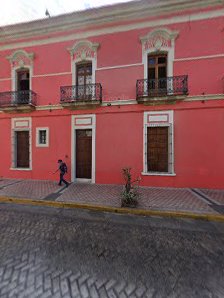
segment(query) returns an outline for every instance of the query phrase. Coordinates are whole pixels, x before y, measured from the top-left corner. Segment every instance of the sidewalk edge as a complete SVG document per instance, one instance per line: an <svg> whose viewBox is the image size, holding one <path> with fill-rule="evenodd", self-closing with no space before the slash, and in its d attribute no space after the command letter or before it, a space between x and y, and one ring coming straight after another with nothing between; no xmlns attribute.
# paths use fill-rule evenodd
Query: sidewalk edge
<svg viewBox="0 0 224 298"><path fill-rule="evenodd" d="M146 216L158 216L162 217L183 218L196 219L200 220L215 221L220 221L224 222L224 215L208 214L202 214L190 212L180 211L172 211L150 210L127 208L113 207L107 206L87 204L70 202L48 201L38 200L33 199L21 198L10 197L0 196L0 203L9 203L29 205L40 206L45 206L59 208L70 208L85 209L97 211L112 212L114 213L127 214Z"/></svg>

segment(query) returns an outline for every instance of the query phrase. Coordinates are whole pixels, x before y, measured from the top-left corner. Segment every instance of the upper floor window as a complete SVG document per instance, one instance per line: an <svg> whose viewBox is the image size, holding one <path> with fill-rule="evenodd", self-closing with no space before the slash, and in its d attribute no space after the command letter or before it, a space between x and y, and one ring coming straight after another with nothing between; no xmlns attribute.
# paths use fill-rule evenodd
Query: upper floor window
<svg viewBox="0 0 224 298"><path fill-rule="evenodd" d="M154 94L155 95L168 92L167 91L167 55L165 54L162 54L158 55L148 55L148 88L149 92Z"/></svg>
<svg viewBox="0 0 224 298"><path fill-rule="evenodd" d="M144 65L144 79L158 79L165 78L173 76L173 67L175 48L175 40L178 35L178 31L172 31L169 29L163 28L159 28L152 31L146 35L140 38L142 45L143 50L142 53L142 61Z"/></svg>
<svg viewBox="0 0 224 298"><path fill-rule="evenodd" d="M92 64L91 62L88 62L84 63L80 63L76 65L76 95L80 100L83 99L87 99L92 97Z"/></svg>
<svg viewBox="0 0 224 298"><path fill-rule="evenodd" d="M29 71L28 69L22 70L24 69L20 69L16 71L17 75L17 91L29 90L30 88L30 78Z"/></svg>
<svg viewBox="0 0 224 298"><path fill-rule="evenodd" d="M34 55L34 53L29 53L23 50L17 50L9 56L6 58L10 61L11 65L12 81L12 89L13 93L11 95L11 100L13 103L25 105L23 104L36 104L36 94L32 90L33 63Z"/></svg>
<svg viewBox="0 0 224 298"><path fill-rule="evenodd" d="M76 80L76 84L80 86L81 85L87 85L92 83L92 63L88 63L88 62L86 63L81 63L76 65L76 74L77 76Z"/></svg>
<svg viewBox="0 0 224 298"><path fill-rule="evenodd" d="M17 50L8 57L7 57L9 60L11 64L12 72L12 85L13 91L25 91L32 90L31 85L32 81L31 81L33 70L33 64L34 54L32 53L27 53L26 51L22 50Z"/></svg>
<svg viewBox="0 0 224 298"><path fill-rule="evenodd" d="M99 46L99 44L97 43L93 43L87 40L83 40L78 42L73 45L73 47L68 49L71 55L72 59L72 85L78 85L78 86L91 84L95 84L95 74L97 66L97 50Z"/></svg>
<svg viewBox="0 0 224 298"><path fill-rule="evenodd" d="M166 78L167 76L167 58L166 54L162 55L149 55L148 58L148 79L159 79Z"/></svg>

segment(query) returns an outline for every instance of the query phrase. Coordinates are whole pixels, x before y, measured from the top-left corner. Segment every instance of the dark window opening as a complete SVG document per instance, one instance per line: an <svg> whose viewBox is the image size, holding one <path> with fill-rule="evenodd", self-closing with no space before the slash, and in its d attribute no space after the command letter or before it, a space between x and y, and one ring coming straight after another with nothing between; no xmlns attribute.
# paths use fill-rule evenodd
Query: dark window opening
<svg viewBox="0 0 224 298"><path fill-rule="evenodd" d="M25 69L23 70L18 70L17 73L17 89L18 93L17 96L17 103L20 104L25 104L29 103L29 99L30 95L29 93L30 87L30 77L29 70Z"/></svg>
<svg viewBox="0 0 224 298"><path fill-rule="evenodd" d="M39 130L39 144L46 144L47 136L46 130Z"/></svg>

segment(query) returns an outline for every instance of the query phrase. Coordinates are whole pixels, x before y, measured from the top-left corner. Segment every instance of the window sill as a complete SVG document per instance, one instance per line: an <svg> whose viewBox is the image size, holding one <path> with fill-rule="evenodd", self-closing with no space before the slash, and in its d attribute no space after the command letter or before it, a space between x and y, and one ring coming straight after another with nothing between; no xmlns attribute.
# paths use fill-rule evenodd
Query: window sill
<svg viewBox="0 0 224 298"><path fill-rule="evenodd" d="M174 173L165 173L159 172L161 173L157 172L159 173L153 172L142 172L141 175L146 176L176 176L176 174Z"/></svg>
<svg viewBox="0 0 224 298"><path fill-rule="evenodd" d="M29 168L10 168L10 170L15 170L18 171L16 170L21 171L30 171L33 169Z"/></svg>
<svg viewBox="0 0 224 298"><path fill-rule="evenodd" d="M36 147L40 147L44 148L45 146L45 148L50 146L47 144L37 144Z"/></svg>

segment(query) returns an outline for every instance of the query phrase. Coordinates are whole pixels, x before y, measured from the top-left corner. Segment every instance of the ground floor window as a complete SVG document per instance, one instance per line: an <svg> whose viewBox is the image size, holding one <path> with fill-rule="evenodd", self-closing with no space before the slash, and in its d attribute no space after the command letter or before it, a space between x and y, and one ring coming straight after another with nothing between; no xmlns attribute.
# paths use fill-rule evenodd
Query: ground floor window
<svg viewBox="0 0 224 298"><path fill-rule="evenodd" d="M168 172L168 144L169 132L168 134L169 128L167 127L148 127L147 130L147 160L148 172Z"/></svg>
<svg viewBox="0 0 224 298"><path fill-rule="evenodd" d="M49 128L36 128L36 146L39 147L48 147L49 145Z"/></svg>
<svg viewBox="0 0 224 298"><path fill-rule="evenodd" d="M158 112L145 112L144 115L144 167L143 174L147 174L151 175L156 174L174 174L174 152L173 148L174 143L173 138L173 111L160 111Z"/></svg>
<svg viewBox="0 0 224 298"><path fill-rule="evenodd" d="M148 172L168 172L168 127L148 127L147 130L147 158Z"/></svg>

